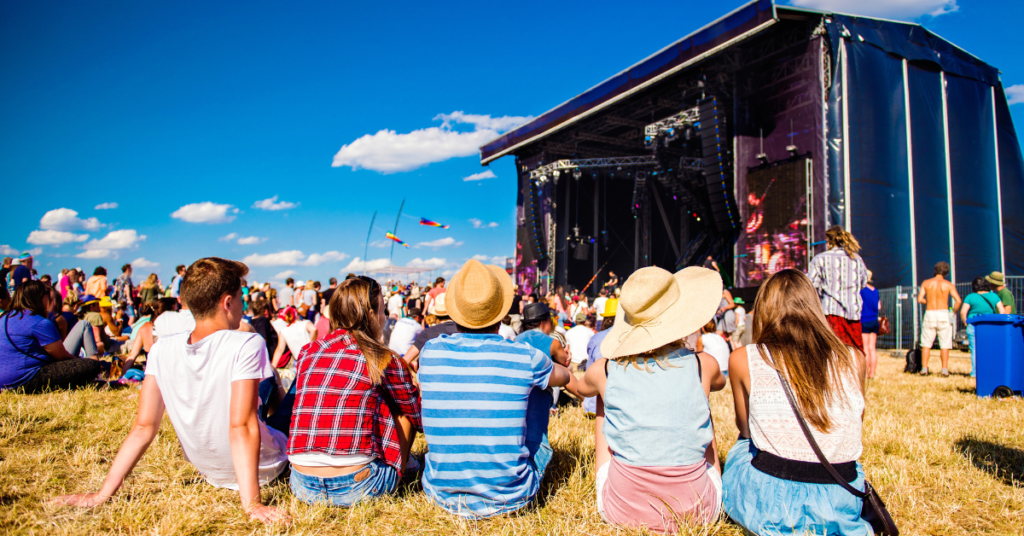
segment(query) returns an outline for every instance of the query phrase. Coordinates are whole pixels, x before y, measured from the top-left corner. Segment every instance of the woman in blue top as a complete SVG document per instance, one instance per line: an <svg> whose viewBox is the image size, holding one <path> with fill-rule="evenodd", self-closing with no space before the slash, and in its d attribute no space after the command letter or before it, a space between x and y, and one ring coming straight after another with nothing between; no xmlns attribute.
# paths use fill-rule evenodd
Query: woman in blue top
<svg viewBox="0 0 1024 536"><path fill-rule="evenodd" d="M1002 303L998 295L992 292L989 283L982 277L976 277L972 282L972 293L965 297L960 310L961 318L967 326L966 330L969 344L972 364L971 377L976 377L976 350L975 327L971 324L967 324L967 320L976 316L991 314L1008 314L1009 310Z"/></svg>
<svg viewBox="0 0 1024 536"><path fill-rule="evenodd" d="M860 292L862 303L861 315L862 337L867 368L866 377L869 379L873 378L878 360L876 348L877 338L879 331L879 312L881 307L878 290L872 284L872 272L867 270L867 282Z"/></svg>
<svg viewBox="0 0 1024 536"><path fill-rule="evenodd" d="M0 390L21 388L28 392L38 392L50 387L64 388L84 385L96 377L100 370L100 362L90 359L77 359L66 350L56 325L45 317L48 309L53 306L53 299L49 286L39 281L26 281L15 291L10 309L0 316L0 363Z"/></svg>

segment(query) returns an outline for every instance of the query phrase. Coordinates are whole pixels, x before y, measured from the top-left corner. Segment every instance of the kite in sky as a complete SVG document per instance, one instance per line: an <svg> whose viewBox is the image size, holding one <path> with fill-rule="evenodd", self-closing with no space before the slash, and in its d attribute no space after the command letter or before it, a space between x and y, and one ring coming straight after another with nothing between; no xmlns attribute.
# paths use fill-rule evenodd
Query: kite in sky
<svg viewBox="0 0 1024 536"><path fill-rule="evenodd" d="M409 247L409 245L390 232L386 232L386 238L392 240L397 243L407 248Z"/></svg>
<svg viewBox="0 0 1024 536"><path fill-rule="evenodd" d="M443 225L439 223L429 220L425 218L421 218L419 223L421 226L425 226L438 227L444 229L448 229L450 225Z"/></svg>

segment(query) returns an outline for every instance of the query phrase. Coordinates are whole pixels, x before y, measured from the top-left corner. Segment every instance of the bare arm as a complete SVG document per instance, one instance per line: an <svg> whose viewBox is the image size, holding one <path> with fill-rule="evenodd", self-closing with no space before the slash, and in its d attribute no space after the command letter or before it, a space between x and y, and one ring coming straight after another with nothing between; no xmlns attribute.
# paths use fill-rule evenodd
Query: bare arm
<svg viewBox="0 0 1024 536"><path fill-rule="evenodd" d="M608 360L604 358L595 361L593 365L589 366L583 378L579 383L577 390L582 397L587 398L585 397L603 396L607 378L605 374L605 364Z"/></svg>
<svg viewBox="0 0 1024 536"><path fill-rule="evenodd" d="M418 370L418 359L420 351L417 347L411 346L403 357L403 358L413 371Z"/></svg>
<svg viewBox="0 0 1024 536"><path fill-rule="evenodd" d="M550 352L552 360L557 364L567 367L570 361L570 357L569 354L557 339L553 339L551 346Z"/></svg>
<svg viewBox="0 0 1024 536"><path fill-rule="evenodd" d="M958 293L954 284L951 282L949 283L950 289L950 294L954 300L953 309L955 311L959 310L962 304L962 300Z"/></svg>
<svg viewBox="0 0 1024 536"><path fill-rule="evenodd" d="M971 307L969 304L963 304L963 305L960 310L960 315L962 320L966 325L969 311L970 311Z"/></svg>
<svg viewBox="0 0 1024 536"><path fill-rule="evenodd" d="M724 389L726 382L725 376L721 372L720 367L716 359L711 355L704 353L699 353L697 357L700 359L701 367L701 377L702 383L706 396L710 397L710 393Z"/></svg>
<svg viewBox="0 0 1024 536"><path fill-rule="evenodd" d="M99 492L57 497L54 501L68 505L86 507L99 506L113 496L141 458L157 435L164 411L164 406L161 392L154 376L146 376L142 386L135 424L132 430L122 444Z"/></svg>
<svg viewBox="0 0 1024 536"><path fill-rule="evenodd" d="M275 349L272 361L271 360L272 366L276 367L279 363L284 353L287 349L287 343L282 333L278 330L278 343Z"/></svg>
<svg viewBox="0 0 1024 536"><path fill-rule="evenodd" d="M741 437L746 438L750 437L748 422L749 380L749 369L747 359L747 352L745 348L736 349L730 356L729 364L730 378L734 399L736 422Z"/></svg>
<svg viewBox="0 0 1024 536"><path fill-rule="evenodd" d="M258 379L232 381L231 388L229 434L232 458L242 506L252 519L264 522L287 522L291 519L286 513L273 507L263 505L261 501L258 478L258 471L260 448L260 430L257 412L258 404Z"/></svg>
<svg viewBox="0 0 1024 536"><path fill-rule="evenodd" d="M997 309L999 314L1010 314L1010 310L1009 306L1004 305L1001 301L997 303Z"/></svg>
<svg viewBox="0 0 1024 536"><path fill-rule="evenodd" d="M73 359L76 357L68 352L63 343L63 342L59 340L43 346L44 351L50 356L57 360Z"/></svg>
<svg viewBox="0 0 1024 536"><path fill-rule="evenodd" d="M727 300L728 304L725 306L720 308L720 312L723 312L734 309L738 305L734 302L734 298L728 290L723 290L723 299Z"/></svg>
<svg viewBox="0 0 1024 536"><path fill-rule="evenodd" d="M927 305L926 294L925 287L922 285L919 292L918 300L917 300L919 304Z"/></svg>
<svg viewBox="0 0 1024 536"><path fill-rule="evenodd" d="M307 322L306 326L306 330L310 336L310 340L312 341L316 340L317 336L317 330L312 322Z"/></svg>

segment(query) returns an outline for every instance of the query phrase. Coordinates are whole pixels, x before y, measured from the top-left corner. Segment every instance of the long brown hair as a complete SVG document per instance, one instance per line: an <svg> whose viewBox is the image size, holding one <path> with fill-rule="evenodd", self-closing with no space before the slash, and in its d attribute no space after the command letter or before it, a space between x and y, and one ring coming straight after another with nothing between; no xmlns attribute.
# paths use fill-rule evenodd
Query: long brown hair
<svg viewBox="0 0 1024 536"><path fill-rule="evenodd" d="M372 383L376 385L380 383L384 370L393 358L391 350L381 342L383 327L379 322L379 313L382 306L381 301L380 287L357 277L342 282L333 293L329 305L331 330L344 329L353 336L365 358L367 373Z"/></svg>
<svg viewBox="0 0 1024 536"><path fill-rule="evenodd" d="M853 235L838 225L834 225L826 231L826 241L828 246L832 248L842 248L850 258L855 258L860 249L859 242L855 239Z"/></svg>
<svg viewBox="0 0 1024 536"><path fill-rule="evenodd" d="M792 385L801 413L807 421L820 431L829 432L833 424L827 410L836 400L845 403L844 382L857 377L855 363L850 349L834 334L826 320L817 294L807 276L797 270L787 269L774 274L759 289L753 321L753 339L766 362L772 364L764 355L769 354L775 366Z"/></svg>
<svg viewBox="0 0 1024 536"><path fill-rule="evenodd" d="M38 316L46 318L48 313L45 304L45 300L46 296L50 295L51 287L40 281L36 280L31 280L21 283L14 293L10 307L1 316L5 315L11 316L15 313L19 313L19 317L23 317L26 311L33 313Z"/></svg>
<svg viewBox="0 0 1024 536"><path fill-rule="evenodd" d="M158 277L156 273L151 273L143 283L141 287L146 289L153 288L157 286Z"/></svg>

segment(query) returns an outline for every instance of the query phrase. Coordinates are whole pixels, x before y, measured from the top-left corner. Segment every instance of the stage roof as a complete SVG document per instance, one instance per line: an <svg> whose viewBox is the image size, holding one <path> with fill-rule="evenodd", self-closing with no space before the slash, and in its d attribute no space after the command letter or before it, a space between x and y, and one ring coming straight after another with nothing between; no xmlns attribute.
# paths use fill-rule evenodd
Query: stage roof
<svg viewBox="0 0 1024 536"><path fill-rule="evenodd" d="M994 86L999 86L998 70L965 51L917 24L775 5L772 0L754 0L696 31L525 124L480 147L481 163L485 165L522 147L566 127L674 74L768 28L783 18L812 14L827 16L827 29L845 38L866 42L888 52L912 61L928 61L936 64L949 73L983 81ZM832 48L838 47L838 39L833 39Z"/></svg>

